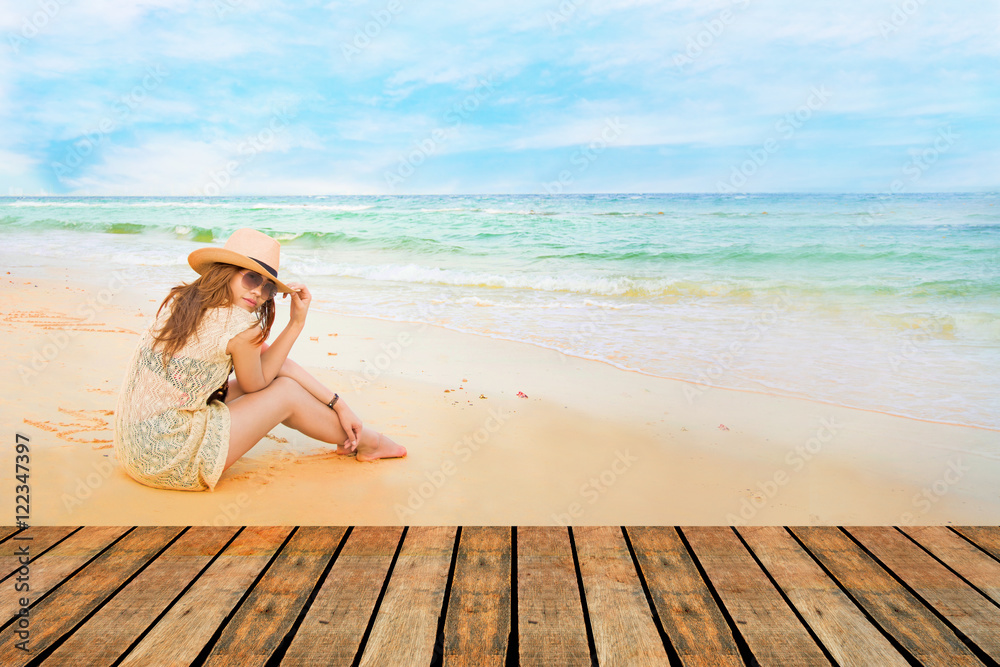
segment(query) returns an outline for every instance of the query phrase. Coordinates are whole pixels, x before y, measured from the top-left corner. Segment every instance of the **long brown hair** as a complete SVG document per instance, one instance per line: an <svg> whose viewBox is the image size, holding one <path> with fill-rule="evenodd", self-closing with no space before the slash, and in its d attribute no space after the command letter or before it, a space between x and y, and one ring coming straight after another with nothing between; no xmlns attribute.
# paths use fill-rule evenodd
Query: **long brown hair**
<svg viewBox="0 0 1000 667"><path fill-rule="evenodd" d="M165 367L174 354L181 350L200 325L205 312L211 308L232 306L232 294L229 286L234 276L244 269L234 265L218 263L213 263L193 282L173 287L157 311L157 318L165 306L170 305L170 314L163 328L154 335L154 346L162 348ZM261 330L254 343L258 345L267 340L275 315L274 301L270 298L257 309L258 321Z"/></svg>

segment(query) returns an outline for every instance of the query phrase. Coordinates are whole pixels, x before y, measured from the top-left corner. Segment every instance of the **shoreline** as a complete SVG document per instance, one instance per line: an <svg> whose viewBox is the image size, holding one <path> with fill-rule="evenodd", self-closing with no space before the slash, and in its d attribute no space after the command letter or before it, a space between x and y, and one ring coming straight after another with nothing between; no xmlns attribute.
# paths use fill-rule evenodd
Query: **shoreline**
<svg viewBox="0 0 1000 667"><path fill-rule="evenodd" d="M635 372L528 343L454 331L445 327L313 310L290 355L343 397L366 423L385 431L409 450L407 458L364 464L332 454L330 447L281 426L224 475L214 493L151 490L129 479L114 460L107 425L127 358L163 295L125 284L91 322L74 321L78 306L108 286L104 274L80 261L73 266L18 267L2 278L10 290L0 324L9 343L2 361L8 377L16 378L2 394L5 432L26 432L32 439L35 524L194 525L226 524L366 525L639 525L1000 523L998 440L993 430L940 423L740 389L707 388L691 398L692 383ZM61 331L68 341L37 375L21 383L17 370ZM287 320L287 306L278 306L276 328ZM13 495L10 479L0 486Z"/></svg>
<svg viewBox="0 0 1000 667"><path fill-rule="evenodd" d="M529 340L518 340L502 336L461 329L441 324L433 324L403 319L393 319L371 315L358 315L327 309L318 311L332 316L375 321L381 323L398 323L422 326L435 327L463 335L473 336L485 339L512 342L531 346L583 361L597 362L626 373L634 373L652 378L668 380L717 390L739 392L790 400L800 400L815 404L860 411L928 423L1000 433L1000 429L977 424L970 424L925 418L882 410L844 404L811 397L791 394L779 394L762 390L709 384L683 378L658 374L636 368L626 367L609 360L595 357L588 357L561 350Z"/></svg>
<svg viewBox="0 0 1000 667"><path fill-rule="evenodd" d="M734 293L731 283L743 270L736 266L711 280L681 281L661 297L628 299L609 296L622 285L590 275L595 284L576 285L577 276L525 269L514 274L543 281L529 289L495 289L496 266L469 266L467 256L435 270L430 256L357 249L346 268L338 265L351 244L338 238L287 244L287 271L308 283L318 296L328 295L328 301L314 306L336 313L397 321L424 320L476 335L528 342L634 372L689 382L694 386L755 391L771 396L793 397L941 423L1000 430L993 398L1000 386L987 370L997 363L993 309L981 299L934 298L925 305L901 294L860 302L861 293L819 292L794 279L773 293L756 283ZM183 258L199 243L156 227L176 214L165 201L166 210L148 220L144 213L129 234L58 230L42 235L29 227L11 237L10 257L16 264L31 260L34 246L49 257L38 261L53 266L91 255L102 265L117 267L132 280L170 287L189 272ZM318 234L315 221L308 217L279 226L293 230L279 236ZM71 220L108 221L89 210L67 216ZM627 267L612 272L616 280L632 281ZM123 220L127 207L108 213L109 220ZM695 287L696 299L682 296Z"/></svg>

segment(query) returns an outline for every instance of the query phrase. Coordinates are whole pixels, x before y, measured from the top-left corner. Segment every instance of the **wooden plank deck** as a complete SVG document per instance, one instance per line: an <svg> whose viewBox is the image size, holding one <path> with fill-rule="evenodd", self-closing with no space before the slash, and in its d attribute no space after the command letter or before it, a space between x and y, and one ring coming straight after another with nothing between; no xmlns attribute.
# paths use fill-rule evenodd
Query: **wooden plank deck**
<svg viewBox="0 0 1000 667"><path fill-rule="evenodd" d="M1000 661L1000 527L931 527L623 527L228 527L40 527L17 531L0 528L0 665L684 665L997 665ZM27 545L31 562L22 569L17 554ZM15 584L26 576L31 590L16 593ZM30 598L26 619L20 605L22 595ZM26 638L30 653L16 648Z"/></svg>

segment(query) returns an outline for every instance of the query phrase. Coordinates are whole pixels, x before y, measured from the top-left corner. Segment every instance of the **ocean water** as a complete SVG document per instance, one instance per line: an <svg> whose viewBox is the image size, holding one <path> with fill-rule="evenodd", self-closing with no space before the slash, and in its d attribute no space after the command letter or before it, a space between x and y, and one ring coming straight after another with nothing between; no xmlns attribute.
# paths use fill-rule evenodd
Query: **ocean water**
<svg viewBox="0 0 1000 667"><path fill-rule="evenodd" d="M189 251L207 244L221 244L234 228L255 227L282 241L282 279L307 283L315 296L314 308L338 313L434 324L481 335L522 341L639 372L701 383L687 398L696 402L714 387L738 388L813 399L925 419L1000 429L1000 194L902 195L688 195L662 194L176 198L0 198L0 235L8 261L30 266L35 256L89 262L125 271L132 282L158 290L195 276L185 264Z"/></svg>

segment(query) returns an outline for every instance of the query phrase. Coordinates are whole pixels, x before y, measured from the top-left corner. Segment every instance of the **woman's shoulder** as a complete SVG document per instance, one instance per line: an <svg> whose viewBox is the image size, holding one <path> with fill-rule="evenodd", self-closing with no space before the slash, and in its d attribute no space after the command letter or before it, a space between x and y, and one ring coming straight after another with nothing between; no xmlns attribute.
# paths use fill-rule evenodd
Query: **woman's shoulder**
<svg viewBox="0 0 1000 667"><path fill-rule="evenodd" d="M207 310L204 317L206 323L209 322L228 331L234 331L239 332L250 328L257 324L259 318L256 313L249 312L238 306L224 306Z"/></svg>
<svg viewBox="0 0 1000 667"><path fill-rule="evenodd" d="M236 319L256 318L253 314L237 306L220 306L208 308L204 311L203 317L203 321L214 320L226 321Z"/></svg>

